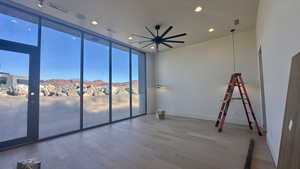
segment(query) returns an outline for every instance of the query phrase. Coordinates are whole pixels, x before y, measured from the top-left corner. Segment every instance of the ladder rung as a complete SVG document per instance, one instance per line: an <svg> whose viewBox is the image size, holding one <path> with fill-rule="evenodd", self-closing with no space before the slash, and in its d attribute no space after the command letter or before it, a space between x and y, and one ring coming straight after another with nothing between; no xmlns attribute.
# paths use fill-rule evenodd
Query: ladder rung
<svg viewBox="0 0 300 169"><path fill-rule="evenodd" d="M244 100L241 98L232 98L232 100Z"/></svg>

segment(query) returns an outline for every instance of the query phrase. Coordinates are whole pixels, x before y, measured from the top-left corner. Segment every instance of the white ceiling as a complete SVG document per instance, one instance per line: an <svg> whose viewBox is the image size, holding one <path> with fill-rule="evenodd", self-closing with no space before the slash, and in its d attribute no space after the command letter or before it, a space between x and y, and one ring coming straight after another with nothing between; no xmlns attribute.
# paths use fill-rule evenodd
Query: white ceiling
<svg viewBox="0 0 300 169"><path fill-rule="evenodd" d="M187 33L186 37L175 39L178 40L183 40L187 43L174 46L177 47L197 43L230 34L229 30L233 27L233 19L240 18L240 24L237 29L241 31L255 27L256 19L256 15L258 0L45 0L46 4L51 3L67 11L66 13L50 7L46 5L42 8L37 7L38 0L11 0L14 2L19 3L28 7L37 9L48 14L81 26L96 32L113 38L131 45L131 41L127 38L133 33L149 36L144 27L147 26L153 28L155 24L162 24L162 31L171 25L175 28L167 35L172 35L182 33ZM203 6L203 11L199 13L194 12L195 6ZM99 24L96 26L90 25L90 20L98 20ZM79 19L75 16L79 14L84 15L86 19ZM215 32L209 34L208 29L212 27L215 28ZM144 45L132 44L137 47L141 47ZM135 38L133 41L142 39ZM149 48L147 50L152 51Z"/></svg>

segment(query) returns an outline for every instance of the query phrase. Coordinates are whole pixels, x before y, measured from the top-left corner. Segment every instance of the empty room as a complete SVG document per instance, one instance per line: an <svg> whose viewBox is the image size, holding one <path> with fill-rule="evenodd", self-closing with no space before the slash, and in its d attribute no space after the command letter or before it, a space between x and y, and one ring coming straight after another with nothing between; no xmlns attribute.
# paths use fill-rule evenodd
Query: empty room
<svg viewBox="0 0 300 169"><path fill-rule="evenodd" d="M300 169L300 124L299 105L300 89L300 5L300 0L111 0L0 0L0 169Z"/></svg>

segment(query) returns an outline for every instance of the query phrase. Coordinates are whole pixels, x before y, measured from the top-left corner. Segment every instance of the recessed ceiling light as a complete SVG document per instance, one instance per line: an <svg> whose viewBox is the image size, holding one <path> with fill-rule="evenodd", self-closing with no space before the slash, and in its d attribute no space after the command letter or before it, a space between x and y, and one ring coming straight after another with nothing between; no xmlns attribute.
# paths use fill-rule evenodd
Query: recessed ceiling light
<svg viewBox="0 0 300 169"><path fill-rule="evenodd" d="M130 36L130 37L127 38L130 40L132 40L134 38Z"/></svg>
<svg viewBox="0 0 300 169"><path fill-rule="evenodd" d="M94 20L92 21L91 22L92 25L97 25L98 23L98 22Z"/></svg>
<svg viewBox="0 0 300 169"><path fill-rule="evenodd" d="M211 28L207 31L212 32L216 31L215 30L214 28Z"/></svg>
<svg viewBox="0 0 300 169"><path fill-rule="evenodd" d="M155 47L153 46L149 47L152 49L155 49Z"/></svg>
<svg viewBox="0 0 300 169"><path fill-rule="evenodd" d="M196 12L200 12L204 9L200 6L197 6L194 10Z"/></svg>

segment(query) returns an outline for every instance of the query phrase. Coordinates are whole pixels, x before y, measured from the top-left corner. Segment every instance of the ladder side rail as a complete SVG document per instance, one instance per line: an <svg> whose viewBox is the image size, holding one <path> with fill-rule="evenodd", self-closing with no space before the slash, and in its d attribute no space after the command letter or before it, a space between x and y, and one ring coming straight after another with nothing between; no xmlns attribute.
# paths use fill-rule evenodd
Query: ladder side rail
<svg viewBox="0 0 300 169"><path fill-rule="evenodd" d="M244 84L243 80L241 76L239 76L239 78L242 83L242 87L244 91L244 93L247 99L250 110L250 112L254 121L258 132L261 137L262 133L259 126L253 110L249 97Z"/></svg>
<svg viewBox="0 0 300 169"><path fill-rule="evenodd" d="M246 97L243 93L241 85L243 84L240 84L244 82L240 81L240 79L238 79L238 87L241 98L241 100L243 104L243 108L244 108L248 123L249 127L251 130L253 129L251 120L249 116L249 111L248 113L247 107L245 101L245 97ZM247 99L249 105L249 103L250 103Z"/></svg>
<svg viewBox="0 0 300 169"><path fill-rule="evenodd" d="M226 104L227 103L223 102L221 108L221 109L218 116L215 126L216 127L218 127L221 119L223 115L224 109Z"/></svg>
<svg viewBox="0 0 300 169"><path fill-rule="evenodd" d="M223 132L222 131L225 121L228 111L231 100L229 100L226 104L223 114L221 118L219 128L219 132Z"/></svg>
<svg viewBox="0 0 300 169"><path fill-rule="evenodd" d="M231 90L232 86L233 88L232 84L233 80L233 75L229 81L228 86L226 92L224 96L223 102L218 116L217 121L215 125L217 127L218 127L223 115L224 115L224 113L225 107L228 101L229 101L228 94Z"/></svg>
<svg viewBox="0 0 300 169"><path fill-rule="evenodd" d="M245 86L241 76L239 78L242 84L242 89L244 90L244 94L247 100L251 113L254 113L254 111L252 107L252 105L250 101L250 99Z"/></svg>
<svg viewBox="0 0 300 169"><path fill-rule="evenodd" d="M230 89L231 90L227 92L229 93L226 93L228 97L228 101L226 103L225 109L223 113L223 115L221 119L219 128L219 132L223 132L222 131L224 124L225 120L228 110L231 100L234 90L235 86L231 84L235 84L236 80L237 79L233 76L232 75L231 83L228 85L231 85Z"/></svg>

